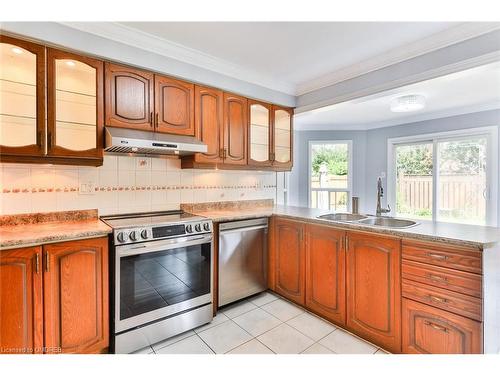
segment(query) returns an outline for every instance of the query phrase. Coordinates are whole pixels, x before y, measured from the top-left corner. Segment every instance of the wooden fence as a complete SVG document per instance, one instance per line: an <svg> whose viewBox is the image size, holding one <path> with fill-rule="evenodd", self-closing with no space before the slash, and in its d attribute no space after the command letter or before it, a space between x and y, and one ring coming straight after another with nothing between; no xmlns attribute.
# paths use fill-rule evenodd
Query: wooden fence
<svg viewBox="0 0 500 375"><path fill-rule="evenodd" d="M439 178L439 194L440 210L445 211L450 211L454 210L467 211L467 214L477 217L484 217L486 208L483 194L485 187L485 180L484 176L476 175L441 175ZM432 210L433 197L432 196L432 176L413 176L403 175L398 178L398 194L399 202L412 208L412 210Z"/></svg>

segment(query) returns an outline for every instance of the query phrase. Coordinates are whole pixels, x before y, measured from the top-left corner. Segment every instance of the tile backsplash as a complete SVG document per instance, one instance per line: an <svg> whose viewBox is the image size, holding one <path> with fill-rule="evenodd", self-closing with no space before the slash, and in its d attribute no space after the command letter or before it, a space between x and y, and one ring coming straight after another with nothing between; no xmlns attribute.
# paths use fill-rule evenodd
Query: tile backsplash
<svg viewBox="0 0 500 375"><path fill-rule="evenodd" d="M87 167L0 163L0 214L12 214L91 209L97 208L100 215L119 213L178 209L181 203L191 203L261 199L276 199L276 172L204 170L180 169L180 159L105 155L103 167Z"/></svg>

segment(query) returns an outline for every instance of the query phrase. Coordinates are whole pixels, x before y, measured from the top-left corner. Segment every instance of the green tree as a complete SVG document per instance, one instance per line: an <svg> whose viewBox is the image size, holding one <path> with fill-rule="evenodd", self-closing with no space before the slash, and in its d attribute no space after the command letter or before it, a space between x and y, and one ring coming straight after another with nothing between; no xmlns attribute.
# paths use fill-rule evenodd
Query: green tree
<svg viewBox="0 0 500 375"><path fill-rule="evenodd" d="M324 145L315 147L313 155L312 168L312 172L314 176L319 175L319 170L322 164L326 165L328 169L328 173L332 175L347 175L348 171L348 166L347 157L348 159L347 146L338 144L340 145Z"/></svg>

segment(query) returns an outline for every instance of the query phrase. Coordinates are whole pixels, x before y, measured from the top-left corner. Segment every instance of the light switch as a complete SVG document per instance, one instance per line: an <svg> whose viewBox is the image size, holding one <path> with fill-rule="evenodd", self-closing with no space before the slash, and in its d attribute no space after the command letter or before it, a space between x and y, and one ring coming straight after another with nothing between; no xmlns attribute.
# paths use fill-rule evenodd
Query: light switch
<svg viewBox="0 0 500 375"><path fill-rule="evenodd" d="M79 194L84 195L94 195L95 193L95 188L96 186L95 182L89 181L85 182L80 183L80 185Z"/></svg>

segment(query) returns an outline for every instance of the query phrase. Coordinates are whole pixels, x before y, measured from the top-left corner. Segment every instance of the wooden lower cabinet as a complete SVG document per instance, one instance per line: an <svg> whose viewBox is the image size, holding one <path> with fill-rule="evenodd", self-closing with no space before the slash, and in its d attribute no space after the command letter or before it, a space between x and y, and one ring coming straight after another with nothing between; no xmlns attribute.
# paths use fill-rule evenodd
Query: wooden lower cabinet
<svg viewBox="0 0 500 375"><path fill-rule="evenodd" d="M360 336L392 352L397 353L401 351L401 249L400 240L396 238L366 233L348 232L347 237L348 244L347 249L346 263L347 281L346 285L347 293L347 327Z"/></svg>
<svg viewBox="0 0 500 375"><path fill-rule="evenodd" d="M108 324L109 320L108 305L108 272L107 239L101 238L53 244L44 246L44 258L45 262L44 283L45 345L49 348L60 348L62 353L94 353L99 352L109 346Z"/></svg>
<svg viewBox="0 0 500 375"><path fill-rule="evenodd" d="M274 277L274 290L286 298L298 304L305 305L305 248L303 239L304 235L304 224L295 221L277 218L274 223L271 240L271 253L273 258L274 269L271 276Z"/></svg>
<svg viewBox="0 0 500 375"><path fill-rule="evenodd" d="M71 241L30 248L0 251L0 323L0 353L19 348L27 353L99 353L105 351L109 345L108 258L108 237L94 239Z"/></svg>
<svg viewBox="0 0 500 375"><path fill-rule="evenodd" d="M476 321L404 298L402 305L402 353L437 354L477 354L482 353L482 324Z"/></svg>
<svg viewBox="0 0 500 375"><path fill-rule="evenodd" d="M337 324L344 326L346 322L346 315L345 254L345 240L346 232L341 230L337 230L330 227L315 225L307 225L305 234L306 258L306 275L305 279L306 287L306 307L312 311L328 319Z"/></svg>
<svg viewBox="0 0 500 375"><path fill-rule="evenodd" d="M41 247L26 248L0 251L0 354L21 354L40 353L43 345L43 310L41 264Z"/></svg>

